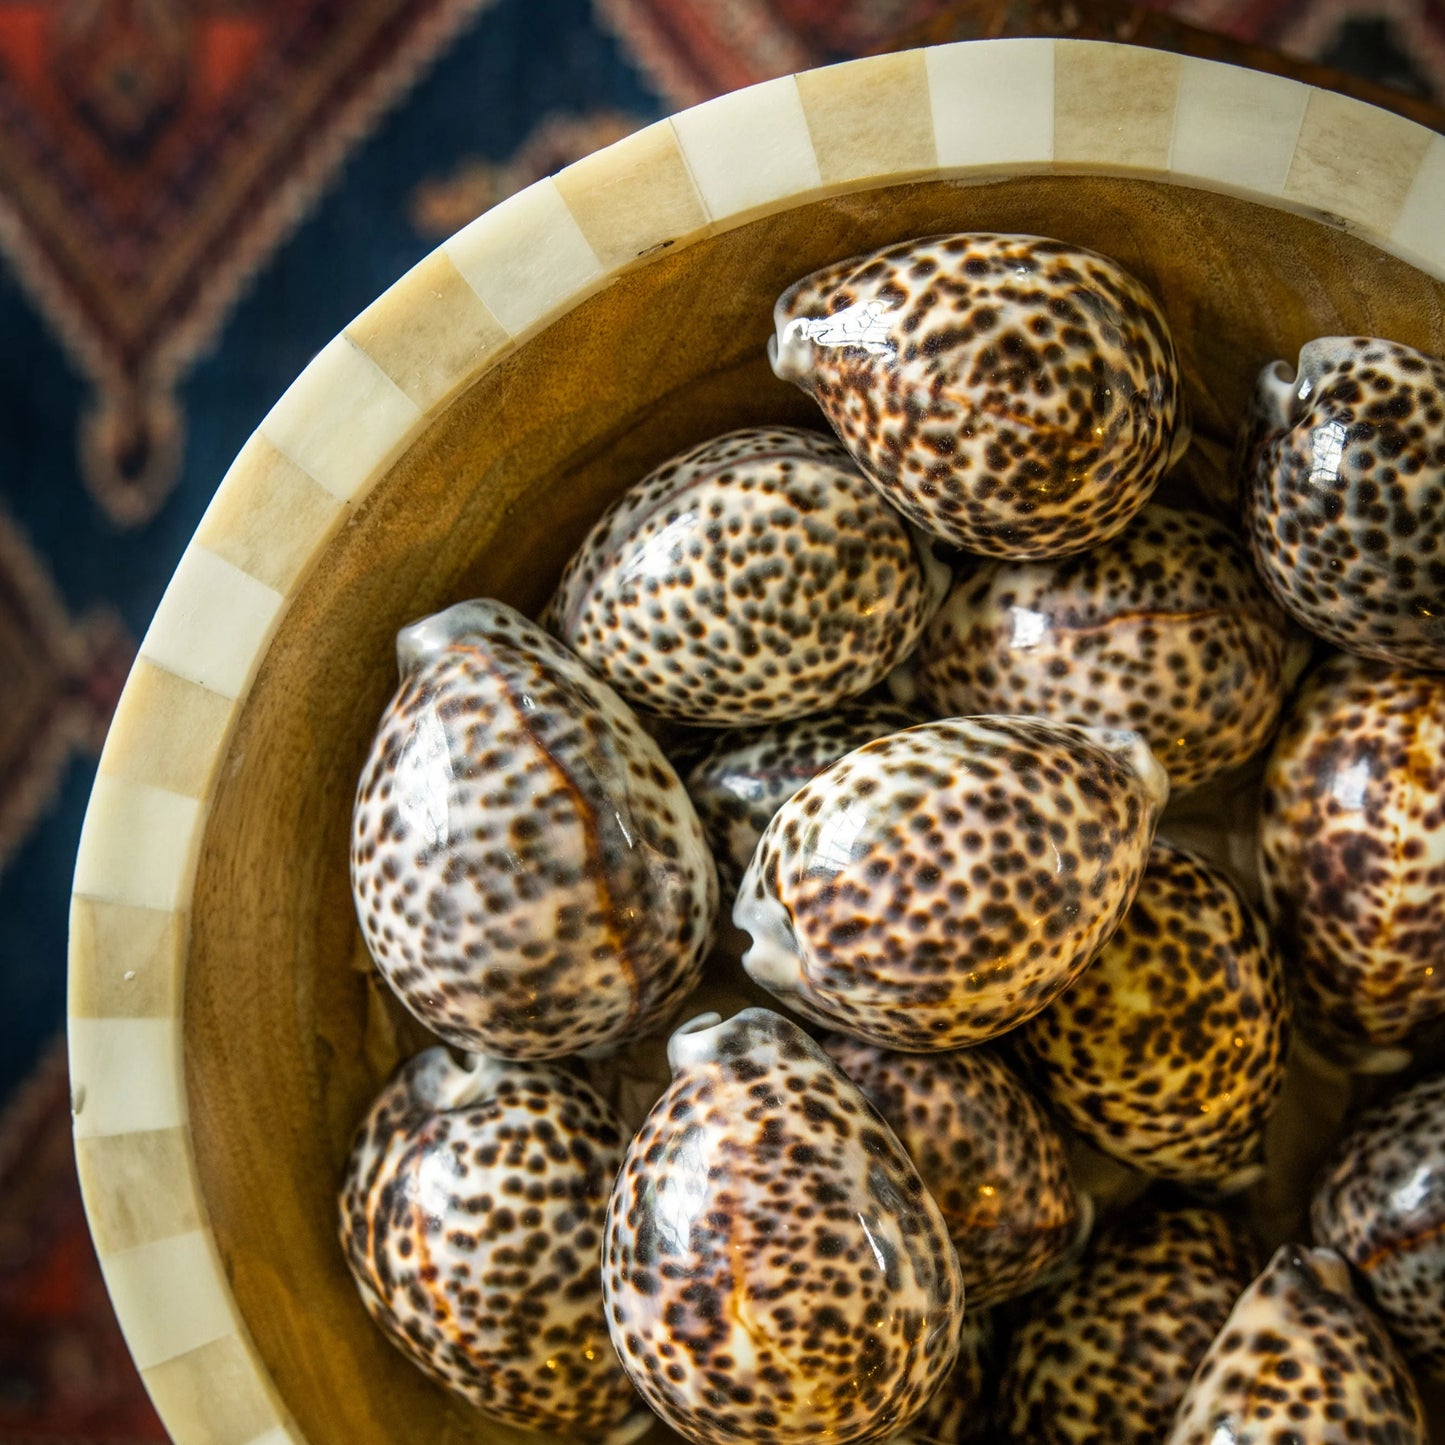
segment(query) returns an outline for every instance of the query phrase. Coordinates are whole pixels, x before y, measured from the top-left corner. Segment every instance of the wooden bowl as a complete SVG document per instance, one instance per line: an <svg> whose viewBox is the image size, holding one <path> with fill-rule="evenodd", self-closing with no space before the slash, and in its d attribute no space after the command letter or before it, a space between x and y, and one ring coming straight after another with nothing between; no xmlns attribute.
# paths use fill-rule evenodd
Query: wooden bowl
<svg viewBox="0 0 1445 1445"><path fill-rule="evenodd" d="M819 421L805 396L773 378L764 355L774 295L818 264L903 238L966 228L1043 233L1103 250L1144 279L1169 312L1201 436L1226 444L1258 368L1321 333L1370 333L1445 353L1445 140L1393 114L1276 77L1114 44L1026 39L955 45L870 59L764 84L656 124L513 197L428 256L320 353L268 415L224 479L147 632L102 758L78 857L72 915L70 1007L76 1148L95 1243L129 1345L168 1428L180 1445L526 1440L521 1433L483 1421L423 1379L365 1317L334 1238L334 1193L352 1129L397 1058L420 1042L381 997L359 942L348 886L348 825L355 783L374 724L394 685L397 626L459 598L486 594L535 610L586 527L613 495L674 451L742 423Z"/></svg>

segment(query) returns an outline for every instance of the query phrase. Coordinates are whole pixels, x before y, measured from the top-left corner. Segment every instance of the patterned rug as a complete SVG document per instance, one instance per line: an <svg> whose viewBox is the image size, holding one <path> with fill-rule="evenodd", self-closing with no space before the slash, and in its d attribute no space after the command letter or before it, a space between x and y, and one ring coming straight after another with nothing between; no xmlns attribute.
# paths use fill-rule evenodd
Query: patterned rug
<svg viewBox="0 0 1445 1445"><path fill-rule="evenodd" d="M0 658L0 1159L0 1443L163 1441L111 1319L86 1236L71 1165L65 1080L57 1040L63 1014L66 901L79 826L104 731L137 641L225 466L276 396L319 347L437 241L518 187L672 109L763 78L867 51L949 7L937 0L264 0L0 0ZM1382 81L1423 98L1445 98L1445 18L1430 0L1162 0L1156 7L1203 26Z"/></svg>

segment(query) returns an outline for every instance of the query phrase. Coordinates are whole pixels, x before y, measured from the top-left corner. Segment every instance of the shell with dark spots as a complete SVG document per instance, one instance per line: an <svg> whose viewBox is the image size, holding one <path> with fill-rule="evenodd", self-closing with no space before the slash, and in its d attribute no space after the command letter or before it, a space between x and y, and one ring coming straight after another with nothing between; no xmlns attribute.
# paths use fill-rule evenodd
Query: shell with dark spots
<svg viewBox="0 0 1445 1445"><path fill-rule="evenodd" d="M957 1250L970 1307L992 1305L1027 1291L1064 1258L1088 1226L1087 1204L1074 1189L1062 1140L1042 1108L1002 1062L985 1047L944 1054L902 1054L837 1034L822 1039L824 1049L895 1131L939 1207Z"/></svg>
<svg viewBox="0 0 1445 1445"><path fill-rule="evenodd" d="M355 1137L340 1197L340 1239L365 1308L397 1347L432 1377L491 1418L580 1440L627 1439L646 1427L647 1416L610 1345L598 1269L606 1205L626 1144L620 1123L586 1085L552 1065L475 1059L458 1065L444 1048L432 1048L404 1065L379 1095Z"/></svg>
<svg viewBox="0 0 1445 1445"><path fill-rule="evenodd" d="M994 1440L992 1419L998 1349L998 1334L994 1312L977 1308L971 1296L960 1334L959 1356L953 1371L920 1415L894 1440L893 1445L973 1445Z"/></svg>
<svg viewBox="0 0 1445 1445"><path fill-rule="evenodd" d="M1282 1245L1262 1274L1243 1292L1192 1379L1167 1438L1167 1445L1379 1445L1427 1445L1428 1436L1418 1392L1404 1363L1381 1324L1353 1293L1347 1265L1332 1250Z"/></svg>
<svg viewBox="0 0 1445 1445"><path fill-rule="evenodd" d="M641 711L684 722L726 726L794 718L832 707L871 688L913 647L935 603L922 554L902 519L880 499L835 440L790 427L731 432L675 457L628 490L599 519L569 563L543 617L543 623Z"/></svg>
<svg viewBox="0 0 1445 1445"><path fill-rule="evenodd" d="M724 1023L708 1014L675 1032L668 1049L675 1076L628 1150L609 1205L603 1256L603 1282L613 1342L634 1383L664 1421L696 1445L735 1440L800 1445L824 1439L843 1445L891 1438L920 1412L954 1367L965 1298L958 1263L940 1214L901 1145L852 1084L801 1029L768 1010L747 1009Z"/></svg>
<svg viewBox="0 0 1445 1445"><path fill-rule="evenodd" d="M916 724L920 719L905 707L887 702L873 702L763 728L735 729L722 733L683 779L710 842L726 896L734 894L762 834L778 807L825 767L864 743Z"/></svg>
<svg viewBox="0 0 1445 1445"><path fill-rule="evenodd" d="M1023 1027L1015 1042L1040 1090L1059 1114L1091 1144L1145 1174L1230 1193L1261 1176L1265 1126L1284 1082L1289 1012L1283 964L1263 921L1223 872L1183 849L1156 842L1133 903L1120 926L1073 987Z"/></svg>
<svg viewBox="0 0 1445 1445"><path fill-rule="evenodd" d="M921 528L971 552L1007 557L1046 557L1084 550L1117 533L1144 503L1189 436L1175 348L1162 312L1150 293L1116 262L1090 251L1034 236L979 233L938 236L902 243L825 267L791 286L776 303L770 353L775 373L812 394L844 444L889 500Z"/></svg>
<svg viewBox="0 0 1445 1445"><path fill-rule="evenodd" d="M921 702L936 717L980 713L1033 713L1061 721L1139 731L1167 771L1176 793L1198 786L1246 760L1269 741L1284 700L1290 644L1288 623L1253 574L1247 553L1225 525L1198 514L1150 504L1118 535L1088 552L1053 561L981 563L962 572L910 663Z"/></svg>
<svg viewBox="0 0 1445 1445"><path fill-rule="evenodd" d="M1027 1299L1011 1339L999 1388L998 1420L1008 1439L1040 1445L1160 1445L1195 1370L1257 1266L1251 1247L1218 1212L1202 1208L1153 1209L1143 1204L1098 1233L1087 1253L1068 1277Z"/></svg>
<svg viewBox="0 0 1445 1445"><path fill-rule="evenodd" d="M1404 1066L1414 1048L1445 1020L1445 961L1442 957L1441 899L1445 896L1445 677L1338 655L1314 672L1289 711L1266 769L1261 805L1260 866L1265 899L1283 953L1290 962L1299 1025L1321 1051L1354 1068L1381 1071Z"/></svg>
<svg viewBox="0 0 1445 1445"><path fill-rule="evenodd" d="M1363 1278L1366 1295L1406 1355L1425 1373L1445 1382L1445 1077L1426 1079L1361 1115L1328 1164L1311 1203L1311 1228L1316 1241L1339 1252Z"/></svg>
<svg viewBox="0 0 1445 1445"><path fill-rule="evenodd" d="M1445 670L1445 361L1396 343L1365 337L1326 337L1310 341L1300 350L1297 369L1276 361L1260 374L1242 448L1246 526L1259 574L1284 608L1312 633L1352 653L1403 666Z"/></svg>
<svg viewBox="0 0 1445 1445"><path fill-rule="evenodd" d="M610 1045L663 1026L698 979L716 919L717 878L697 816L674 770L622 701L548 634L502 603L465 602L405 629L398 637L402 684L383 715L360 781L353 814L351 877L361 932L381 973L413 1014L443 1039L461 1048L507 1058L551 1058Z"/></svg>
<svg viewBox="0 0 1445 1445"><path fill-rule="evenodd" d="M1168 787L1165 773L1136 733L1116 733L1020 717L983 717L927 723L872 742L832 764L781 806L766 830L741 885L732 918L753 937L742 964L751 977L797 1013L855 1037L902 1051L946 1051L982 1042L1030 1018L1073 982L1118 925L1134 896Z"/></svg>

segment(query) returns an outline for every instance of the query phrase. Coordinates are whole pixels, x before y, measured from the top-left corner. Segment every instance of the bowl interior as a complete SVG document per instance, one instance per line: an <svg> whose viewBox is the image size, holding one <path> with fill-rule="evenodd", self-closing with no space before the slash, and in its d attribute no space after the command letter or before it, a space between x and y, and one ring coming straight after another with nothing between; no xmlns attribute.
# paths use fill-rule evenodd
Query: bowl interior
<svg viewBox="0 0 1445 1445"><path fill-rule="evenodd" d="M428 427L325 551L283 621L242 712L221 770L199 858L184 1005L187 1079L199 1181L237 1304L284 1403L313 1445L365 1440L504 1441L533 1438L480 1420L428 1383L384 1341L363 1313L334 1239L334 1193L354 1126L397 1059L423 1041L372 981L353 917L346 866L352 793L375 722L395 684L393 633L404 623L461 597L489 595L535 611L585 528L612 496L674 451L727 428L770 420L822 424L807 398L771 376L764 353L774 295L819 264L902 238L960 229L1036 232L1101 249L1135 271L1163 302L1181 350L1198 433L1226 446L1258 368L1319 333L1372 333L1437 352L1445 350L1445 287L1341 230L1239 199L1149 181L1082 176L1021 177L983 185L933 181L806 203L650 261L575 309L485 374Z"/></svg>

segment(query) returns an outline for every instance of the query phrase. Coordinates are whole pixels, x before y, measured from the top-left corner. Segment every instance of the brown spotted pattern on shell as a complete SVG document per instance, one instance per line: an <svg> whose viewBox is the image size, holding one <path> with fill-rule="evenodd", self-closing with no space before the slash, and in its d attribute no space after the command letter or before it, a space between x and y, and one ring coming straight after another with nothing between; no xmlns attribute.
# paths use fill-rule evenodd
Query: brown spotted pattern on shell
<svg viewBox="0 0 1445 1445"><path fill-rule="evenodd" d="M966 1445L993 1440L992 1414L998 1345L998 1335L994 1313L977 1307L971 1296L960 1334L958 1359L954 1369L921 1414L896 1438L892 1445Z"/></svg>
<svg viewBox="0 0 1445 1445"><path fill-rule="evenodd" d="M1445 1079L1444 1075L1421 1081L1380 1106L1367 1110L1335 1151L1316 1190L1311 1209L1311 1228L1316 1241L1339 1252L1363 1278L1366 1295L1405 1353L1423 1371L1445 1382Z"/></svg>
<svg viewBox="0 0 1445 1445"><path fill-rule="evenodd" d="M724 1023L707 1014L676 1032L668 1048L675 1076L629 1148L609 1206L603 1256L603 1281L613 1344L636 1385L661 1418L692 1442L756 1441L779 1445L828 1440L839 1444L888 1439L921 1410L954 1366L965 1297L958 1264L940 1214L900 1144L856 1089L802 1030L770 1011L749 1008Z"/></svg>
<svg viewBox="0 0 1445 1445"><path fill-rule="evenodd" d="M1240 1297L1191 1382L1167 1439L1167 1445L1390 1445L1428 1445L1420 1398L1406 1367L1382 1326L1352 1292L1347 1265L1333 1251L1282 1245L1265 1270Z"/></svg>
<svg viewBox="0 0 1445 1445"><path fill-rule="evenodd" d="M1175 792L1192 788L1243 762L1270 740L1283 702L1289 644L1286 620L1260 586L1242 546L1225 526L1201 515L1152 504L1115 537L1086 553L1050 561L981 563L962 572L910 664L921 702L935 717L981 713L1032 713L1068 722L1140 731L1166 769Z"/></svg>
<svg viewBox="0 0 1445 1445"><path fill-rule="evenodd" d="M1259 573L1284 608L1311 632L1354 654L1407 666L1445 670L1445 361L1396 343L1363 337L1327 337L1308 342L1300 351L1297 370L1276 361L1261 373L1243 447L1245 522Z"/></svg>
<svg viewBox="0 0 1445 1445"><path fill-rule="evenodd" d="M1445 678L1338 655L1315 672L1291 707L1269 760L1261 802L1260 859L1265 901L1290 968L1300 1027L1325 1051L1360 1068L1398 1067L1422 1032L1445 1020L1445 969L1441 953L1441 900L1445 893Z"/></svg>
<svg viewBox="0 0 1445 1445"><path fill-rule="evenodd" d="M943 1054L902 1054L839 1035L824 1037L822 1046L898 1136L939 1207L958 1254L970 1308L995 1304L1028 1290L1076 1244L1087 1219L1070 1175L1063 1142L1042 1108L1002 1062L984 1047Z"/></svg>
<svg viewBox="0 0 1445 1445"><path fill-rule="evenodd" d="M509 1058L553 1058L610 1044L663 1025L698 979L717 913L717 878L695 812L670 764L619 698L545 632L500 602L465 602L404 630L397 641L403 679L379 726L357 790L350 871L362 934L379 969L407 1007L442 1039L466 1049Z"/></svg>
<svg viewBox="0 0 1445 1445"><path fill-rule="evenodd" d="M1232 1192L1261 1176L1264 1129L1284 1081L1289 1016L1283 966L1264 923L1223 872L1185 850L1156 842L1133 903L1121 924L1074 986L1022 1028L1015 1041L1040 1089L1058 1113L1091 1144L1138 1170L1184 1183Z"/></svg>
<svg viewBox="0 0 1445 1445"><path fill-rule="evenodd" d="M919 722L919 718L901 705L873 701L819 715L757 728L733 729L721 734L685 775L685 784L711 845L726 895L734 894L762 834L779 806L826 766L861 745Z"/></svg>
<svg viewBox="0 0 1445 1445"><path fill-rule="evenodd" d="M1012 1336L999 1389L999 1424L1011 1441L1048 1445L1160 1445L1197 1366L1257 1268L1250 1248L1219 1213L1203 1208L1152 1209L1142 1205L1101 1232L1070 1276L1030 1297Z"/></svg>
<svg viewBox="0 0 1445 1445"><path fill-rule="evenodd" d="M982 717L924 724L867 744L827 768L782 805L765 832L740 888L732 918L753 940L742 962L749 975L797 1013L847 1034L903 1051L945 1051L984 1041L1030 1018L1073 982L1121 920L1133 897L1167 793L1167 778L1138 735L1075 727L1032 718Z"/></svg>
<svg viewBox="0 0 1445 1445"><path fill-rule="evenodd" d="M340 1198L340 1236L346 1259L368 1311L397 1346L428 1374L490 1417L533 1429L561 1431L572 1439L599 1439L644 1412L610 1344L598 1269L606 1207L625 1144L620 1123L586 1085L552 1065L474 1059L460 1066L439 1046L407 1062L379 1095L355 1137Z"/></svg>
<svg viewBox="0 0 1445 1445"><path fill-rule="evenodd" d="M1006 558L1051 556L1086 549L1116 533L1145 502L1168 465L1187 446L1188 432L1174 346L1163 314L1146 289L1117 263L1095 253L1045 238L977 232L906 242L829 266L797 282L777 300L771 355L775 372L811 393L850 452L893 504L920 527L970 551Z"/></svg>
<svg viewBox="0 0 1445 1445"><path fill-rule="evenodd" d="M923 559L902 519L882 501L833 438L791 427L731 432L675 457L631 488L602 515L568 565L542 621L635 707L670 719L725 726L795 717L828 708L871 687L914 645L933 605Z"/></svg>

